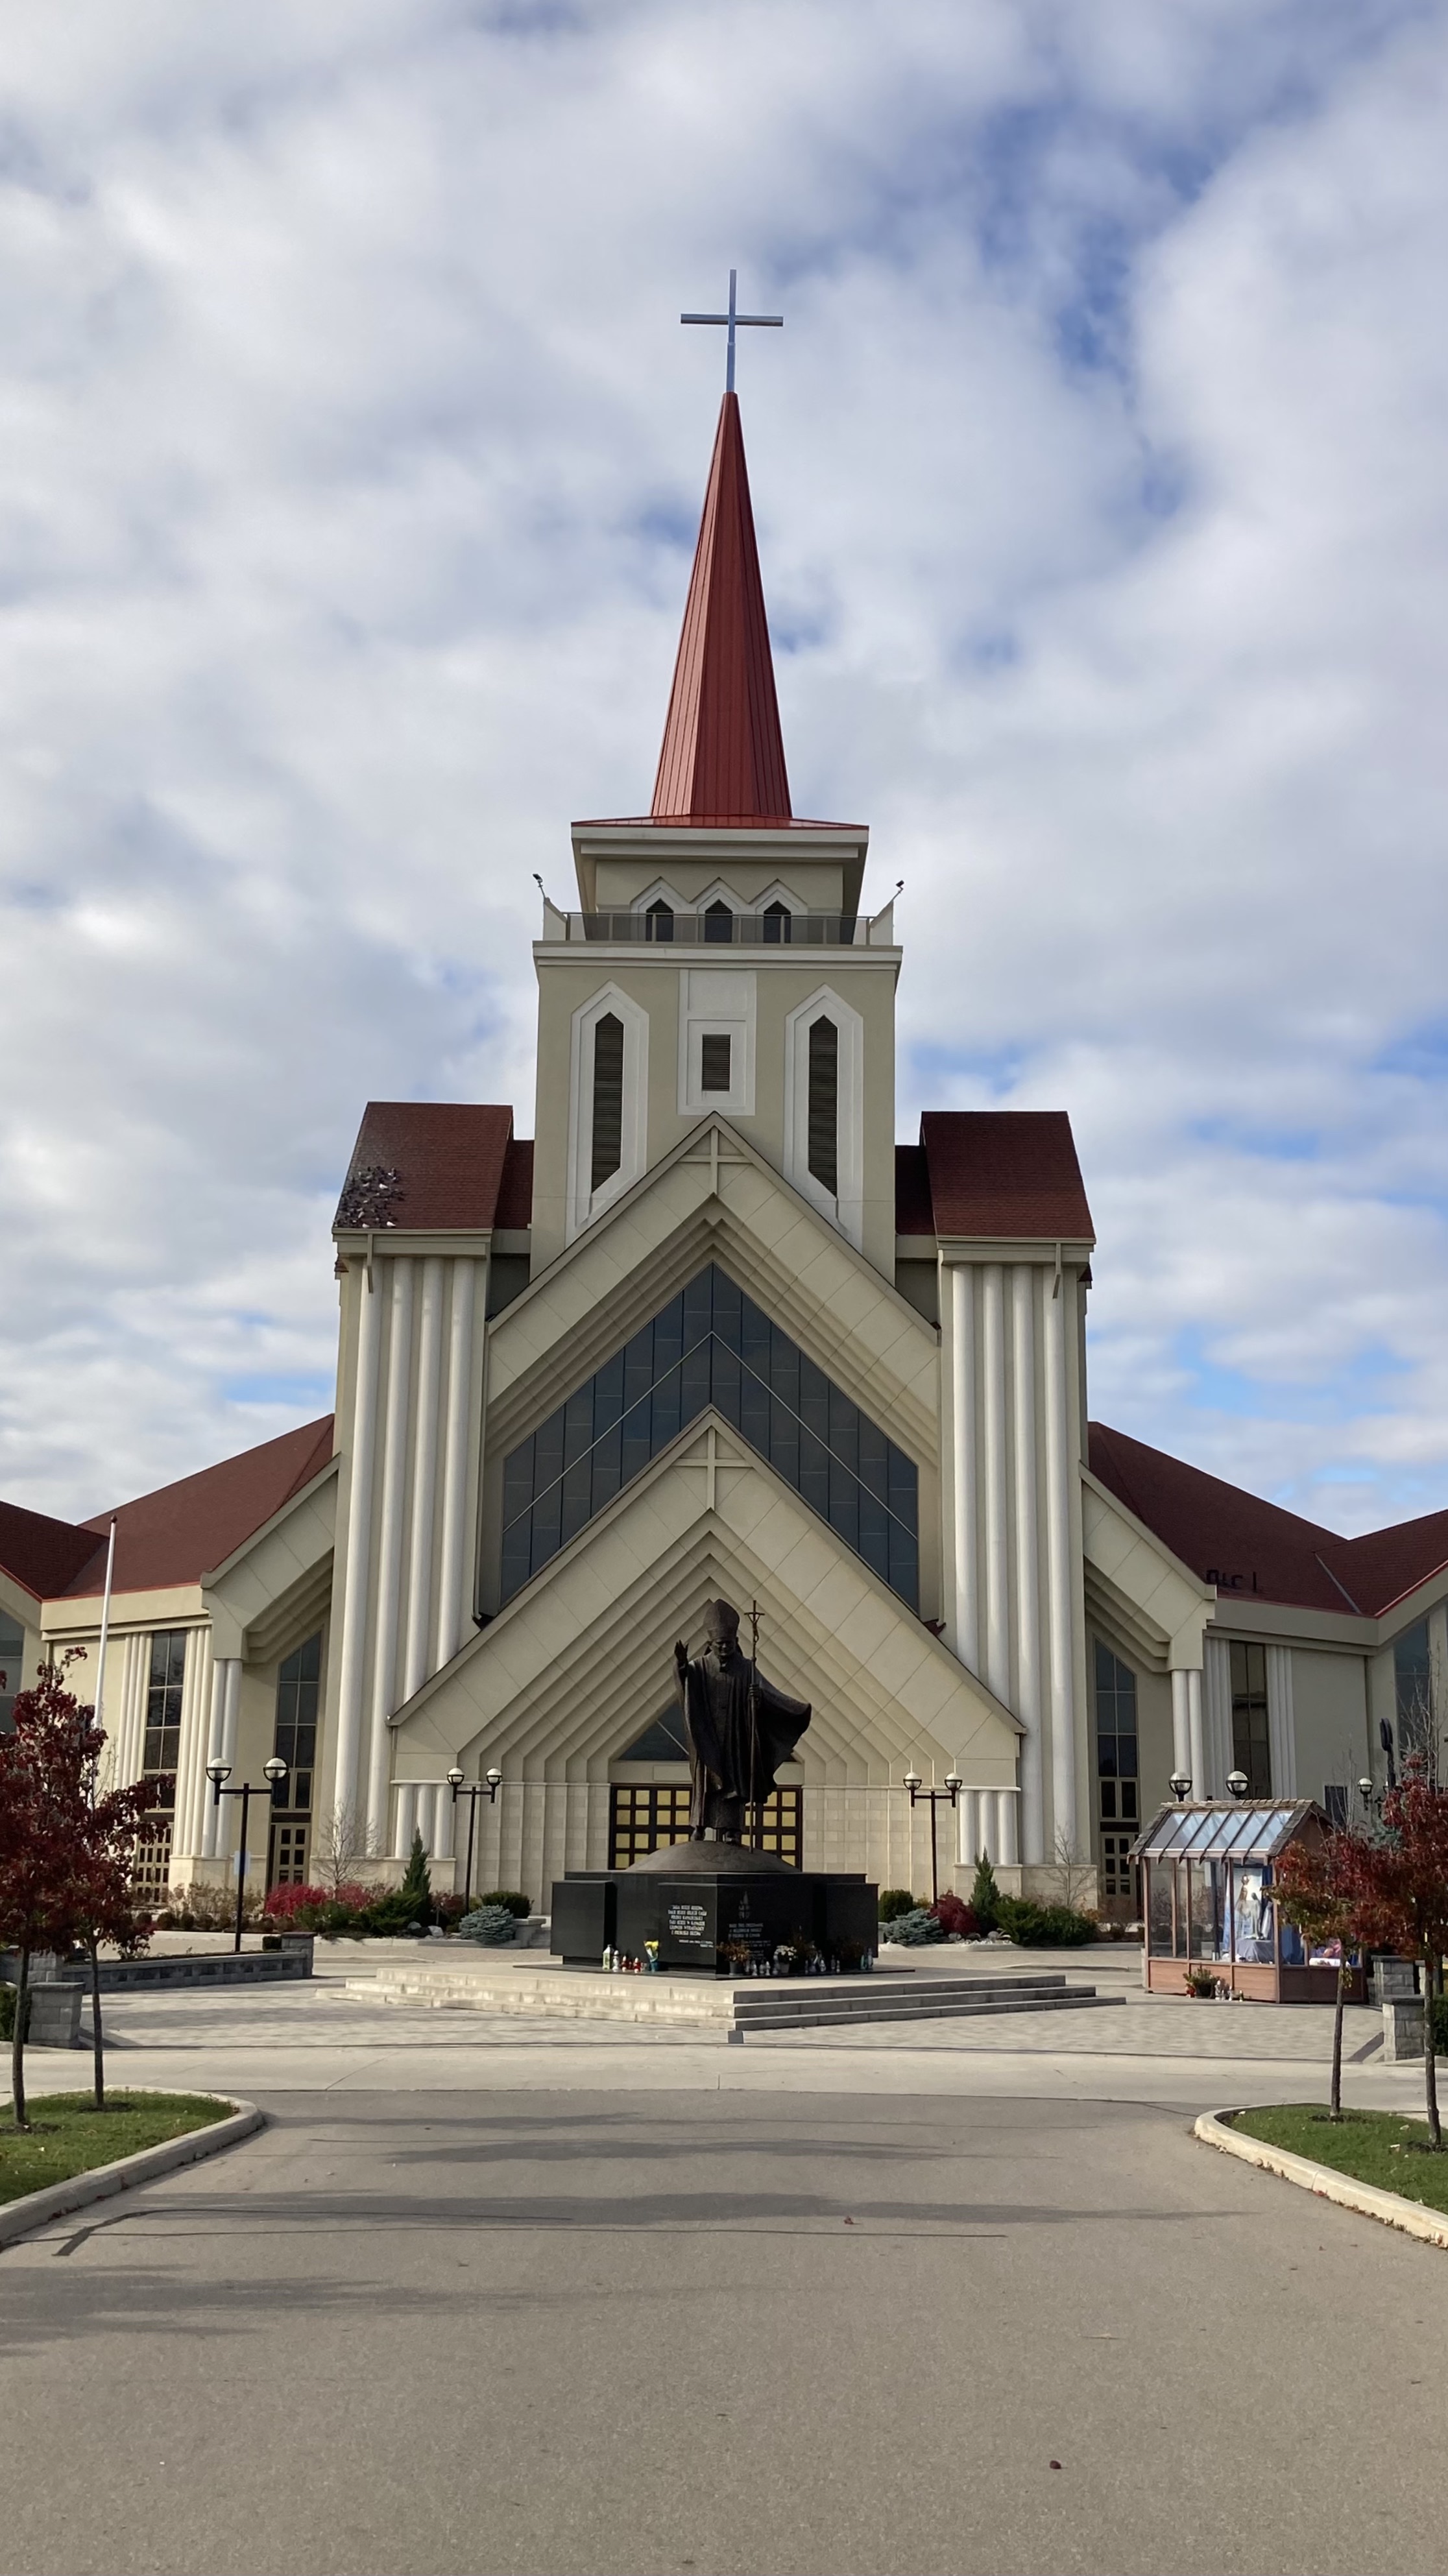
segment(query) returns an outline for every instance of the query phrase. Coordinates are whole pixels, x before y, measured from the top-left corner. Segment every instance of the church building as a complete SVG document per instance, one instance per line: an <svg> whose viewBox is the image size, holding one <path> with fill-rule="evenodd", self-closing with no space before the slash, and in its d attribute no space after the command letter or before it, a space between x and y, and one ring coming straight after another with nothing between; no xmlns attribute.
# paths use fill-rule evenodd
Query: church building
<svg viewBox="0 0 1448 2576"><path fill-rule="evenodd" d="M534 1139L519 1138L508 1106L374 1101L364 1113L333 1228L340 1311L335 1414L119 1508L107 1601L109 1511L77 1526L0 1504L0 1715L41 1658L79 1644L122 1779L175 1776L142 1855L152 1891L234 1873L238 1801L212 1801L208 1760L258 1784L274 1751L288 1763L285 1799L252 1834L255 1884L314 1876L324 1851L353 1855L355 1876L396 1877L419 1826L440 1888L462 1872L454 1774L500 1782L478 1805L473 1887L522 1887L541 1905L564 1869L619 1866L688 1831L688 1769L672 1684L674 1640L696 1647L708 1601L734 1602L767 1676L814 1711L762 1821L766 1844L790 1860L926 1889L937 1815L941 1884L965 1887L982 1851L1004 1886L1132 1912L1131 1837L1178 1772L1212 1795L1240 1768L1255 1795L1316 1795L1340 1811L1420 1727L1448 1649L1448 1512L1349 1542L1088 1420L1085 1318L1096 1242L1066 1114L927 1111L914 1142L895 1141L895 996L903 961L890 902L870 889L868 827L793 814L736 397L723 400L650 811L572 825L576 909L542 904ZM954 1792L953 1808L912 1802L909 1779Z"/></svg>

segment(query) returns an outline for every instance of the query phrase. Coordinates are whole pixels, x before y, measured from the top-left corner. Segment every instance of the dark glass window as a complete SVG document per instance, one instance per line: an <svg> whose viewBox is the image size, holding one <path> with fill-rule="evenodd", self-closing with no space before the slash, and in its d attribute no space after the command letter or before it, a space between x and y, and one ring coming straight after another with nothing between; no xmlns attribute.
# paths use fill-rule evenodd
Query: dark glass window
<svg viewBox="0 0 1448 2576"><path fill-rule="evenodd" d="M822 1016L811 1024L808 1034L808 1169L813 1178L832 1194L837 1193L838 1061L838 1031L834 1021Z"/></svg>
<svg viewBox="0 0 1448 2576"><path fill-rule="evenodd" d="M1098 1640L1094 1649L1099 1811L1102 1824L1135 1823L1138 1819L1138 1754L1136 1680L1135 1673Z"/></svg>
<svg viewBox="0 0 1448 2576"><path fill-rule="evenodd" d="M178 1765L187 1637L186 1630L155 1632L151 1638L143 1761L144 1773L174 1773Z"/></svg>
<svg viewBox="0 0 1448 2576"><path fill-rule="evenodd" d="M703 935L705 942L729 944L733 938L734 915L730 907L721 900L715 900L707 909L703 916Z"/></svg>
<svg viewBox="0 0 1448 2576"><path fill-rule="evenodd" d="M728 1092L731 1086L731 1040L729 1034L705 1033L701 1040L701 1090L705 1092Z"/></svg>
<svg viewBox="0 0 1448 2576"><path fill-rule="evenodd" d="M918 1472L914 1463L715 1265L708 1266L505 1460L501 1591L507 1600L711 1403L840 1536L913 1608L918 1598Z"/></svg>
<svg viewBox="0 0 1448 2576"><path fill-rule="evenodd" d="M624 1041L623 1025L615 1013L608 1013L596 1023L593 1034L594 1054L593 1079L591 1189L596 1190L621 1167L621 1147Z"/></svg>
<svg viewBox="0 0 1448 2576"><path fill-rule="evenodd" d="M651 941L672 941L675 935L675 918L671 907L661 898L648 906L645 918L648 925L646 936Z"/></svg>
<svg viewBox="0 0 1448 2576"><path fill-rule="evenodd" d="M1266 1675L1265 1646L1234 1640L1230 1646L1232 1697L1233 1766L1245 1774L1249 1784L1247 1795L1255 1799L1266 1799L1272 1795Z"/></svg>
<svg viewBox="0 0 1448 2576"><path fill-rule="evenodd" d="M1396 1639L1393 1647L1398 1744L1401 1757L1428 1749L1432 1733L1431 1708L1431 1665L1427 1619L1415 1624Z"/></svg>
<svg viewBox="0 0 1448 2576"><path fill-rule="evenodd" d="M274 1752L288 1764L288 1777L282 1794L287 1809L309 1811L312 1803L312 1775L315 1762L322 1641L320 1631L307 1640L278 1666Z"/></svg>
<svg viewBox="0 0 1448 2576"><path fill-rule="evenodd" d="M793 917L788 907L776 900L766 907L763 916L763 933L766 944L782 944L791 942Z"/></svg>

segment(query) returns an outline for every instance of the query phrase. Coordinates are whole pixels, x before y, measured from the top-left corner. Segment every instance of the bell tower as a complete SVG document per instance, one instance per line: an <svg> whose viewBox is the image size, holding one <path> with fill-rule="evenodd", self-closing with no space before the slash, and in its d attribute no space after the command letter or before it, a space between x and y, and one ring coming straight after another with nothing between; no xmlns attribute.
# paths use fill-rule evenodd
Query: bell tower
<svg viewBox="0 0 1448 2576"><path fill-rule="evenodd" d="M738 403L731 384L722 401L650 813L574 824L571 834L580 910L564 914L546 901L543 933L534 950L540 991L532 1259L534 1276L616 1205L704 1118L722 1116L888 1279L894 1278L894 995L900 962L889 905L871 918L860 911L868 827L796 818L792 811Z"/></svg>

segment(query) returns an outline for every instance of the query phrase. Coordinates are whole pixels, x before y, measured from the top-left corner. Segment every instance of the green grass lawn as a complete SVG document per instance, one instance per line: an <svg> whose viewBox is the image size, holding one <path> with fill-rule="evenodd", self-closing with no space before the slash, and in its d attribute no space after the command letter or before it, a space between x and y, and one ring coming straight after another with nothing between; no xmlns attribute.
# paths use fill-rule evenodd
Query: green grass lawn
<svg viewBox="0 0 1448 2576"><path fill-rule="evenodd" d="M1448 2145L1440 2154L1428 2150L1424 2121L1375 2110L1347 2110L1340 2122L1334 2123L1323 2105L1292 2105L1247 2110L1237 2114L1230 2125L1257 2140L1312 2159L1350 2177L1436 2209L1448 2209Z"/></svg>
<svg viewBox="0 0 1448 2576"><path fill-rule="evenodd" d="M28 2103L32 2127L24 2133L13 2128L8 2101L0 2113L0 2205L143 2149L191 2132L230 2115L227 2105L203 2097L147 2093L116 2094L103 2114L97 2112L90 2094L75 2093L34 2098Z"/></svg>

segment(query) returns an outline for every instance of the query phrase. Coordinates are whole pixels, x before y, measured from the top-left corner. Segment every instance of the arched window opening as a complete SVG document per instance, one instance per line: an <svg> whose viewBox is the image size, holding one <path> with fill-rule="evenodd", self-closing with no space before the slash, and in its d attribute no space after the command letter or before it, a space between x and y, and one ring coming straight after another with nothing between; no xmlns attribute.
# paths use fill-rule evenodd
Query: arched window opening
<svg viewBox="0 0 1448 2576"><path fill-rule="evenodd" d="M808 1034L808 1173L831 1195L838 1193L838 1076L839 1036L835 1022L823 1015L811 1024Z"/></svg>
<svg viewBox="0 0 1448 2576"><path fill-rule="evenodd" d="M622 1154L622 1130L624 1031L621 1019L612 1011L597 1021L593 1035L594 1050L592 1100L591 1189L595 1191L620 1169Z"/></svg>
<svg viewBox="0 0 1448 2576"><path fill-rule="evenodd" d="M763 936L766 944L787 944L792 938L792 915L788 907L777 900L767 906L763 914Z"/></svg>
<svg viewBox="0 0 1448 2576"><path fill-rule="evenodd" d="M719 898L707 907L703 919L703 932L706 943L730 944L733 938L734 915L729 906Z"/></svg>
<svg viewBox="0 0 1448 2576"><path fill-rule="evenodd" d="M675 935L675 917L671 906L660 897L648 906L645 917L647 925L646 938L651 941L671 941Z"/></svg>

